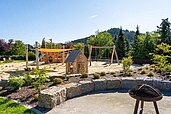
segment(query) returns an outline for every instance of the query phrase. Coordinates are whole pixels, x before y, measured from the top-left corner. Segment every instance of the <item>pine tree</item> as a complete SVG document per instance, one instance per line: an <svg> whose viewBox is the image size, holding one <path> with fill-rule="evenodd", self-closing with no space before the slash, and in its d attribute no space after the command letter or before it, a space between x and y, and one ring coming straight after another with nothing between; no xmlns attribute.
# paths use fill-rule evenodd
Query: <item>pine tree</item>
<svg viewBox="0 0 171 114"><path fill-rule="evenodd" d="M124 35L122 31L122 28L120 28L119 34L117 39L115 43L116 47L116 50L118 54L119 58L123 58L124 57L128 54L129 48L129 44L128 40Z"/></svg>
<svg viewBox="0 0 171 114"><path fill-rule="evenodd" d="M45 38L43 38L41 48L46 48L46 45Z"/></svg>
<svg viewBox="0 0 171 114"><path fill-rule="evenodd" d="M162 24L161 22L160 26L156 26L158 27L159 34L161 35L160 38L160 43L164 42L165 43L171 44L171 34L170 29L171 31L170 26L171 24L168 20L168 18L164 19L162 19Z"/></svg>
<svg viewBox="0 0 171 114"><path fill-rule="evenodd" d="M137 25L135 34L134 39L133 46L135 49L137 42L138 44L138 35L140 35L139 26Z"/></svg>

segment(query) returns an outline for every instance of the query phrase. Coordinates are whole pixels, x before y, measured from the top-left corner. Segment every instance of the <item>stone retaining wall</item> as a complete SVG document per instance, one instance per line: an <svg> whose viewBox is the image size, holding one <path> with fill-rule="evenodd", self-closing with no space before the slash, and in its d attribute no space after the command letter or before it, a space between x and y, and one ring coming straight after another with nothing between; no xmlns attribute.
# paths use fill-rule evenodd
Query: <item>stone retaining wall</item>
<svg viewBox="0 0 171 114"><path fill-rule="evenodd" d="M81 81L78 83L72 83L58 86L54 86L47 89L43 90L40 92L40 96L38 104L38 106L48 108L52 108L58 105L68 99L69 99L82 95L87 94L91 92L107 90L124 89L129 89L137 85L143 84L147 84L152 86L162 91L166 90L167 91L171 91L171 82L167 81L156 80L152 79L136 79L131 77L129 78L116 78L102 79L98 79L90 81Z"/></svg>

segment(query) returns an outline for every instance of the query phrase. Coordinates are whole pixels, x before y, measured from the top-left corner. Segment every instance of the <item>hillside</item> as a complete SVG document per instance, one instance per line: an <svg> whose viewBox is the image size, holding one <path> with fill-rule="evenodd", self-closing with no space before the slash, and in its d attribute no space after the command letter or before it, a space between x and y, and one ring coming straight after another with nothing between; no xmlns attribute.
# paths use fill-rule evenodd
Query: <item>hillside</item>
<svg viewBox="0 0 171 114"><path fill-rule="evenodd" d="M127 37L130 42L132 41L135 34L135 32L134 31L130 31L126 29L127 30L123 30L124 35ZM106 31L109 32L112 36L113 38L119 34L119 30L121 29L118 28L112 28ZM82 43L86 44L88 39L90 36L84 38L82 38L75 40L71 41L74 43L82 42Z"/></svg>

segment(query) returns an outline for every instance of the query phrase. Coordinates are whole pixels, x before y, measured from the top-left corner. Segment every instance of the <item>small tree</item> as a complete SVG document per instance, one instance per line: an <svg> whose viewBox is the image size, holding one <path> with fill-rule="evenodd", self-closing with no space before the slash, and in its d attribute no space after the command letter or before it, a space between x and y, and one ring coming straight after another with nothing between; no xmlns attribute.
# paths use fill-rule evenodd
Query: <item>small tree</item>
<svg viewBox="0 0 171 114"><path fill-rule="evenodd" d="M34 88L40 93L41 90L43 85L48 81L50 80L46 77L47 75L47 70L45 69L40 70L36 69L35 69L34 73L35 77L36 78L34 83L33 84Z"/></svg>
<svg viewBox="0 0 171 114"><path fill-rule="evenodd" d="M25 55L26 51L26 48L23 42L19 40L16 40L13 46L12 47L11 53L14 55Z"/></svg>
<svg viewBox="0 0 171 114"><path fill-rule="evenodd" d="M128 72L130 69L130 67L132 64L133 63L132 58L131 56L127 57L124 57L122 60L123 67L123 71L126 73L128 73Z"/></svg>

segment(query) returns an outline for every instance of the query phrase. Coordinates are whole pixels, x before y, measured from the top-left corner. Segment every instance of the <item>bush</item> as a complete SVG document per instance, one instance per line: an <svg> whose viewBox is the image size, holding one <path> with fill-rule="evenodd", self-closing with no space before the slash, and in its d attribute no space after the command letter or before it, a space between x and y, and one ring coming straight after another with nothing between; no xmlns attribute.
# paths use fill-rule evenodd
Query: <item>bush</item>
<svg viewBox="0 0 171 114"><path fill-rule="evenodd" d="M154 76L154 73L153 72L149 72L147 75L147 76L152 77Z"/></svg>
<svg viewBox="0 0 171 114"><path fill-rule="evenodd" d="M34 94L34 96L33 94L34 100L38 101L39 97L39 94Z"/></svg>
<svg viewBox="0 0 171 114"><path fill-rule="evenodd" d="M54 80L53 78L53 83L56 84L60 84L64 81L60 78L55 78Z"/></svg>
<svg viewBox="0 0 171 114"><path fill-rule="evenodd" d="M132 64L133 63L132 58L131 56L127 57L124 57L122 60L123 68L123 70L126 74L130 69L130 67Z"/></svg>
<svg viewBox="0 0 171 114"><path fill-rule="evenodd" d="M110 76L111 75L117 74L114 72L110 72Z"/></svg>
<svg viewBox="0 0 171 114"><path fill-rule="evenodd" d="M133 76L131 72L130 72L126 75L129 76Z"/></svg>
<svg viewBox="0 0 171 114"><path fill-rule="evenodd" d="M35 57L35 53L33 52L28 52L28 59L31 60L35 60L36 58Z"/></svg>
<svg viewBox="0 0 171 114"><path fill-rule="evenodd" d="M105 72L101 72L100 75L101 76L105 76L107 74Z"/></svg>
<svg viewBox="0 0 171 114"><path fill-rule="evenodd" d="M32 77L28 74L25 73L23 76L24 82L25 80L25 85L31 85L32 81Z"/></svg>
<svg viewBox="0 0 171 114"><path fill-rule="evenodd" d="M143 70L139 73L142 74L146 74L145 70Z"/></svg>
<svg viewBox="0 0 171 114"><path fill-rule="evenodd" d="M14 90L20 89L24 84L25 81L20 77L13 77L9 78L9 84L12 88L13 87Z"/></svg>
<svg viewBox="0 0 171 114"><path fill-rule="evenodd" d="M81 76L81 78L88 78L88 74L86 73L82 73Z"/></svg>
<svg viewBox="0 0 171 114"><path fill-rule="evenodd" d="M171 65L168 65L164 66L163 70L166 72L171 72Z"/></svg>
<svg viewBox="0 0 171 114"><path fill-rule="evenodd" d="M40 93L41 90L43 85L50 80L46 77L47 75L47 70L46 69L42 69L42 70L35 69L34 73L35 77L35 82L33 83L32 84L36 90Z"/></svg>
<svg viewBox="0 0 171 114"><path fill-rule="evenodd" d="M93 77L94 75L94 79L100 79L100 75L98 74L94 74Z"/></svg>
<svg viewBox="0 0 171 114"><path fill-rule="evenodd" d="M11 56L10 56L12 60L25 60L25 55L13 55Z"/></svg>

